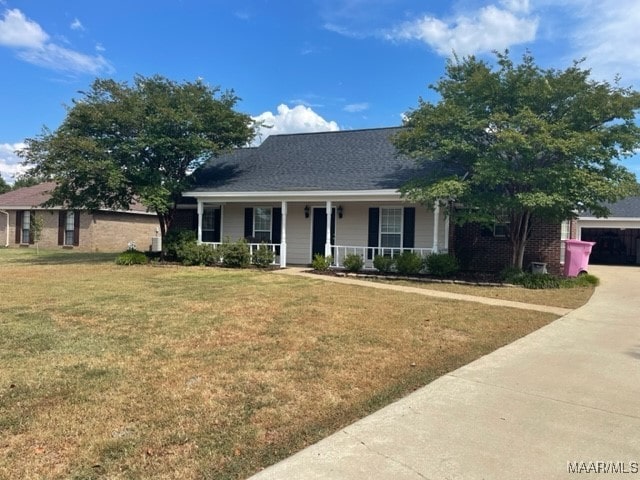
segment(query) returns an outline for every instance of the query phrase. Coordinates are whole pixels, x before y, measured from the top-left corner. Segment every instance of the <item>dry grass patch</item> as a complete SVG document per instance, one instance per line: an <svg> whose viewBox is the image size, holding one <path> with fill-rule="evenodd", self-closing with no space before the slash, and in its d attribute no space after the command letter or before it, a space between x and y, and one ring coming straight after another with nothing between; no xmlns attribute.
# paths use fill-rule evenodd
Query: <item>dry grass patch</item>
<svg viewBox="0 0 640 480"><path fill-rule="evenodd" d="M496 287L447 283L395 280L374 280L386 283L391 283L395 285L404 285L432 290L441 291L520 302L538 305L552 306L573 309L577 308L585 304L594 292L594 287L582 287L555 289L531 289L515 286L504 287L500 286Z"/></svg>
<svg viewBox="0 0 640 480"><path fill-rule="evenodd" d="M554 315L427 298L254 271L169 267L119 267L111 263L43 260L33 264L0 250L0 452L0 478L115 478L220 479L243 478L446 373L555 319Z"/></svg>

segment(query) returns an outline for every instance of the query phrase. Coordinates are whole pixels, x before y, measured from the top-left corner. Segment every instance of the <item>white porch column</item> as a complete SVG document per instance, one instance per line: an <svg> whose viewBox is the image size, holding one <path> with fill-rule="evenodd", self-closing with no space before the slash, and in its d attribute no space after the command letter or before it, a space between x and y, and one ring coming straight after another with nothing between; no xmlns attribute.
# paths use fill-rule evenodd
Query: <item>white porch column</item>
<svg viewBox="0 0 640 480"><path fill-rule="evenodd" d="M197 213L198 217L197 238L197 242L198 244L202 243L202 227L203 209L204 211L203 202L199 199L197 199Z"/></svg>
<svg viewBox="0 0 640 480"><path fill-rule="evenodd" d="M287 214L287 202L282 200L281 209L282 214L281 217L281 235L280 258L280 267L285 269L287 262L287 241L286 236Z"/></svg>
<svg viewBox="0 0 640 480"><path fill-rule="evenodd" d="M331 223L332 203L329 199L326 203L326 215L327 219L326 224L325 251L325 257L329 257L331 254Z"/></svg>
<svg viewBox="0 0 640 480"><path fill-rule="evenodd" d="M439 248L438 244L439 232L440 206L438 200L434 204L434 208L433 213L434 217L433 232L433 247L432 249L433 253L438 253Z"/></svg>
<svg viewBox="0 0 640 480"><path fill-rule="evenodd" d="M444 244L444 248L448 253L449 249L449 241L450 221L450 217L449 213L447 213L445 218L445 222L444 226L445 230Z"/></svg>

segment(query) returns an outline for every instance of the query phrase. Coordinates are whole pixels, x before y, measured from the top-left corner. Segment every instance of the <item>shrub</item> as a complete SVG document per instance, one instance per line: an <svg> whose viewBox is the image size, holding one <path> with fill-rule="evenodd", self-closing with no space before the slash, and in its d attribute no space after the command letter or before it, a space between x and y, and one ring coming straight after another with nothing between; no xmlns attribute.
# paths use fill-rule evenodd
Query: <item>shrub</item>
<svg viewBox="0 0 640 480"><path fill-rule="evenodd" d="M418 274L422 269L423 265L423 261L422 257L418 254L414 252L410 251L404 251L399 255L395 257L395 261L396 267L397 272L404 275L411 275Z"/></svg>
<svg viewBox="0 0 640 480"><path fill-rule="evenodd" d="M373 260L373 265L379 272L384 273L390 273L393 269L395 265L395 259L389 256L376 255Z"/></svg>
<svg viewBox="0 0 640 480"><path fill-rule="evenodd" d="M326 257L320 254L316 254L313 259L312 264L312 268L317 271L322 271L320 272L327 271L330 267L333 260L331 256Z"/></svg>
<svg viewBox="0 0 640 480"><path fill-rule="evenodd" d="M265 244L262 244L254 251L252 260L255 265L260 268L266 268L270 266L273 262L275 258L275 254L273 250Z"/></svg>
<svg viewBox="0 0 640 480"><path fill-rule="evenodd" d="M517 284L519 279L524 275L523 269L516 267L512 267L510 266L503 269L500 273L500 278L502 282L508 283Z"/></svg>
<svg viewBox="0 0 640 480"><path fill-rule="evenodd" d="M438 277L445 277L457 273L459 270L459 265L457 259L451 255L444 253L434 253L426 257L425 264L427 271L431 274Z"/></svg>
<svg viewBox="0 0 640 480"><path fill-rule="evenodd" d="M135 250L128 250L119 254L116 258L115 263L119 265L134 265L147 264L148 262L147 256L142 252Z"/></svg>
<svg viewBox="0 0 640 480"><path fill-rule="evenodd" d="M581 274L576 277L570 278L564 278L562 285L565 288L583 287L594 286L598 286L600 282L598 277L594 275L588 274Z"/></svg>
<svg viewBox="0 0 640 480"><path fill-rule="evenodd" d="M179 245L176 251L176 259L186 266L194 265L207 266L211 266L220 262L220 253L215 246L207 244L198 244L191 242L186 242Z"/></svg>
<svg viewBox="0 0 640 480"><path fill-rule="evenodd" d="M229 242L225 241L222 246L222 265L226 267L237 268L245 268L249 266L251 262L250 248L245 239L240 239L235 242Z"/></svg>
<svg viewBox="0 0 640 480"><path fill-rule="evenodd" d="M343 262L344 267L347 271L355 273L360 271L364 265L364 261L361 255L353 253L351 254L347 254L344 259Z"/></svg>
<svg viewBox="0 0 640 480"><path fill-rule="evenodd" d="M177 250L187 244L196 244L197 240L197 233L191 230L172 230L166 234L163 240L163 249L165 253L165 258L168 260L172 260L179 261Z"/></svg>

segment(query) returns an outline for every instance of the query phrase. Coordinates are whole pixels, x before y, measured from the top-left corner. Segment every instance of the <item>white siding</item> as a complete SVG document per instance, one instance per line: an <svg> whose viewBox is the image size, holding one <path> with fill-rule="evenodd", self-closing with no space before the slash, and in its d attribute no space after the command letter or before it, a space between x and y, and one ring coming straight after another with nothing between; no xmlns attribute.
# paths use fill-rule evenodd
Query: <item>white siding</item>
<svg viewBox="0 0 640 480"><path fill-rule="evenodd" d="M297 203L288 203L287 228L287 263L292 264L307 264L311 263L311 229L312 215L305 219L304 210L305 204Z"/></svg>

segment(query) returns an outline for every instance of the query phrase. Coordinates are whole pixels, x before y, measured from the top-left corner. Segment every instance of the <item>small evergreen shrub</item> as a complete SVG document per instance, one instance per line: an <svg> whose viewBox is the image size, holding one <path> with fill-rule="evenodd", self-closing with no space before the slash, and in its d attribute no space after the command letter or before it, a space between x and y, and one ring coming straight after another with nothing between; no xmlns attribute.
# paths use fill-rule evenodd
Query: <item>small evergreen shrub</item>
<svg viewBox="0 0 640 480"><path fill-rule="evenodd" d="M399 274L406 275L413 275L418 274L422 270L423 266L423 258L418 254L414 252L410 251L404 251L399 255L395 257L396 270Z"/></svg>
<svg viewBox="0 0 640 480"><path fill-rule="evenodd" d="M240 239L235 242L227 242L223 243L221 252L222 258L222 265L226 267L235 268L247 268L251 263L251 258L250 249L245 239Z"/></svg>
<svg viewBox="0 0 640 480"><path fill-rule="evenodd" d="M590 274L581 274L576 277L571 279L572 281L572 286L580 287L593 286L597 286L601 283L597 276Z"/></svg>
<svg viewBox="0 0 640 480"><path fill-rule="evenodd" d="M353 253L346 255L343 261L344 268L349 272L356 273L363 269L364 261L361 255Z"/></svg>
<svg viewBox="0 0 640 480"><path fill-rule="evenodd" d="M519 279L524 275L523 269L516 267L511 267L511 266L503 269L500 273L500 277L501 281L505 283L518 284Z"/></svg>
<svg viewBox="0 0 640 480"><path fill-rule="evenodd" d="M390 273L393 269L395 265L395 259L389 256L376 255L373 260L373 265L379 272L384 273Z"/></svg>
<svg viewBox="0 0 640 480"><path fill-rule="evenodd" d="M316 254L313 259L312 264L312 268L317 271L323 272L328 270L331 265L333 260L331 256L326 257L320 254Z"/></svg>
<svg viewBox="0 0 640 480"><path fill-rule="evenodd" d="M185 244L197 244L197 233L191 230L172 230L166 234L163 240L163 248L166 260L175 261L179 261L178 254L178 249L183 248Z"/></svg>
<svg viewBox="0 0 640 480"><path fill-rule="evenodd" d="M435 253L426 257L425 262L425 266L428 272L433 275L439 277L446 277L454 274L459 271L459 265L457 259L451 255L444 253Z"/></svg>
<svg viewBox="0 0 640 480"><path fill-rule="evenodd" d="M266 268L270 266L273 262L275 258L275 254L273 250L266 245L262 244L254 251L252 260L255 265L260 268Z"/></svg>
<svg viewBox="0 0 640 480"><path fill-rule="evenodd" d="M176 259L186 266L196 265L203 266L209 266L216 265L220 260L220 253L216 247L216 246L208 244L198 244L191 242L186 242L179 245L176 251Z"/></svg>
<svg viewBox="0 0 640 480"><path fill-rule="evenodd" d="M117 255L115 262L118 265L124 265L128 266L133 265L143 265L148 263L147 256L142 252L135 250L127 250Z"/></svg>

